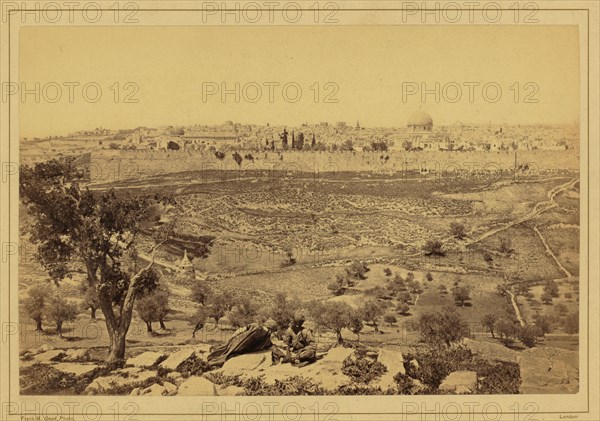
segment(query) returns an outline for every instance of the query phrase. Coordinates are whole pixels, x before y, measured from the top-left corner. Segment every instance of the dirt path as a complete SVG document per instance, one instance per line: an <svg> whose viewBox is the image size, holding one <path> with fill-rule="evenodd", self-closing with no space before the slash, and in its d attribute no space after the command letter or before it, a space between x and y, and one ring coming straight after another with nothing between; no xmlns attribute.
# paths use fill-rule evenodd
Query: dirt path
<svg viewBox="0 0 600 421"><path fill-rule="evenodd" d="M514 293L509 289L508 288L507 291L511 298L511 302L517 318L522 328L523 327L525 326L525 322L523 318L519 307L516 301L516 297Z"/></svg>
<svg viewBox="0 0 600 421"><path fill-rule="evenodd" d="M542 213L558 206L554 199L559 194L572 188L579 181L578 177L566 183L555 187L548 192L547 196L549 200L547 201L537 203L534 207L531 212L521 218L506 224L500 227L491 229L481 235L477 238L467 243L468 245L476 243L514 226L533 219Z"/></svg>
<svg viewBox="0 0 600 421"><path fill-rule="evenodd" d="M547 251L554 260L558 266L565 274L568 278L572 278L572 275L560 262L556 256L552 251L546 241L544 237L537 227L533 227L534 230L538 235Z"/></svg>

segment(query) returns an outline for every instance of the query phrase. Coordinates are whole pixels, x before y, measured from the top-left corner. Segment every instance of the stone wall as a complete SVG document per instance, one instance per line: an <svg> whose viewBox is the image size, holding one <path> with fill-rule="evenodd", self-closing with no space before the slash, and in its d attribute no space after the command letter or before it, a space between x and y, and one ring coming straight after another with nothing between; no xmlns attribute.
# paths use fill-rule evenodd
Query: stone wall
<svg viewBox="0 0 600 421"><path fill-rule="evenodd" d="M513 170L515 161L515 152L445 152L441 151L399 152L317 152L295 151L273 152L240 151L240 155L253 154L254 162L244 159L239 168L229 151L222 161L209 152L191 151L143 151L103 150L91 153L91 178L93 182L104 182L115 181L188 171L218 170L222 171L249 170L304 172L311 174L350 171L382 173L395 173L404 171L425 170L438 173L458 171L484 171ZM531 171L579 170L579 155L576 151L566 150L564 151L518 151L517 160L519 164L527 163Z"/></svg>

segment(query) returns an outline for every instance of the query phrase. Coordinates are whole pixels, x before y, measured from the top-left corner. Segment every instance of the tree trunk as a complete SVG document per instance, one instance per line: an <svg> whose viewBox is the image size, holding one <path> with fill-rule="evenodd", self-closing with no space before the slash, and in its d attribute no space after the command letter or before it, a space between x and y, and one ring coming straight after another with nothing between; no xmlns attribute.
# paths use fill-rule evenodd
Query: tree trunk
<svg viewBox="0 0 600 421"><path fill-rule="evenodd" d="M162 330L167 330L165 323L164 325L164 321L161 317L160 321L159 319L160 327Z"/></svg>
<svg viewBox="0 0 600 421"><path fill-rule="evenodd" d="M492 338L495 338L494 331L492 328L491 332Z"/></svg>
<svg viewBox="0 0 600 421"><path fill-rule="evenodd" d="M153 332L152 327L152 322L146 322L147 330L148 333L152 333Z"/></svg>
<svg viewBox="0 0 600 421"><path fill-rule="evenodd" d="M336 332L337 336L337 340L338 344L342 344L343 343L343 339L342 336L341 331L337 331L339 332Z"/></svg>
<svg viewBox="0 0 600 421"><path fill-rule="evenodd" d="M38 319L36 319L36 331L41 332L43 331L42 323L42 319L40 318Z"/></svg>
<svg viewBox="0 0 600 421"><path fill-rule="evenodd" d="M62 332L62 322L56 322L56 329L57 333L61 339L63 337Z"/></svg>
<svg viewBox="0 0 600 421"><path fill-rule="evenodd" d="M109 352L108 361L114 361L123 360L125 356L126 333L115 332L111 335L110 342L110 347Z"/></svg>
<svg viewBox="0 0 600 421"><path fill-rule="evenodd" d="M95 308L91 308L91 319L96 319L96 313L97 309Z"/></svg>

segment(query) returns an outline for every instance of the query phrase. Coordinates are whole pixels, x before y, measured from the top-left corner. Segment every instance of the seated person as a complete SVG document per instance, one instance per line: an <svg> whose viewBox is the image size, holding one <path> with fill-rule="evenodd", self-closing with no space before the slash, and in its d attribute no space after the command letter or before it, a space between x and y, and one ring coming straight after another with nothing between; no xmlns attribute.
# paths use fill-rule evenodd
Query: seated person
<svg viewBox="0 0 600 421"><path fill-rule="evenodd" d="M259 351L268 349L272 347L271 336L277 327L277 323L273 319L269 319L264 324L254 323L242 328L238 329L230 339L226 343L212 349L212 352L208 355L207 360L208 365L213 368L222 366L228 359L235 356Z"/></svg>
<svg viewBox="0 0 600 421"><path fill-rule="evenodd" d="M285 351L281 348L274 345L272 349L272 355L273 363L288 362L297 365L305 365L316 360L316 344L311 330L303 326L305 319L303 314L298 311L289 327L285 332L284 337Z"/></svg>

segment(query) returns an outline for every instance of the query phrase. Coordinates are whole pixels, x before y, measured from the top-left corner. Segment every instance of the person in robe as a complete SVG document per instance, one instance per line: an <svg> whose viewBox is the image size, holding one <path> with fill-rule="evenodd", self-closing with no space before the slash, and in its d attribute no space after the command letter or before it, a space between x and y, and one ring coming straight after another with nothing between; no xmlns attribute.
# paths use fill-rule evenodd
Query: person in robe
<svg viewBox="0 0 600 421"><path fill-rule="evenodd" d="M242 328L238 329L230 339L226 343L212 349L207 358L208 367L215 368L220 367L229 359L235 356L266 350L272 348L271 336L277 328L277 323L272 319L268 319L264 324L254 323Z"/></svg>
<svg viewBox="0 0 600 421"><path fill-rule="evenodd" d="M284 333L283 338L285 345L285 350L279 347L273 345L272 350L272 358L274 364L281 363L291 363L298 366L302 366L313 362L317 359L315 339L312 331L304 326L305 318L301 312L297 312L294 317L288 329Z"/></svg>

